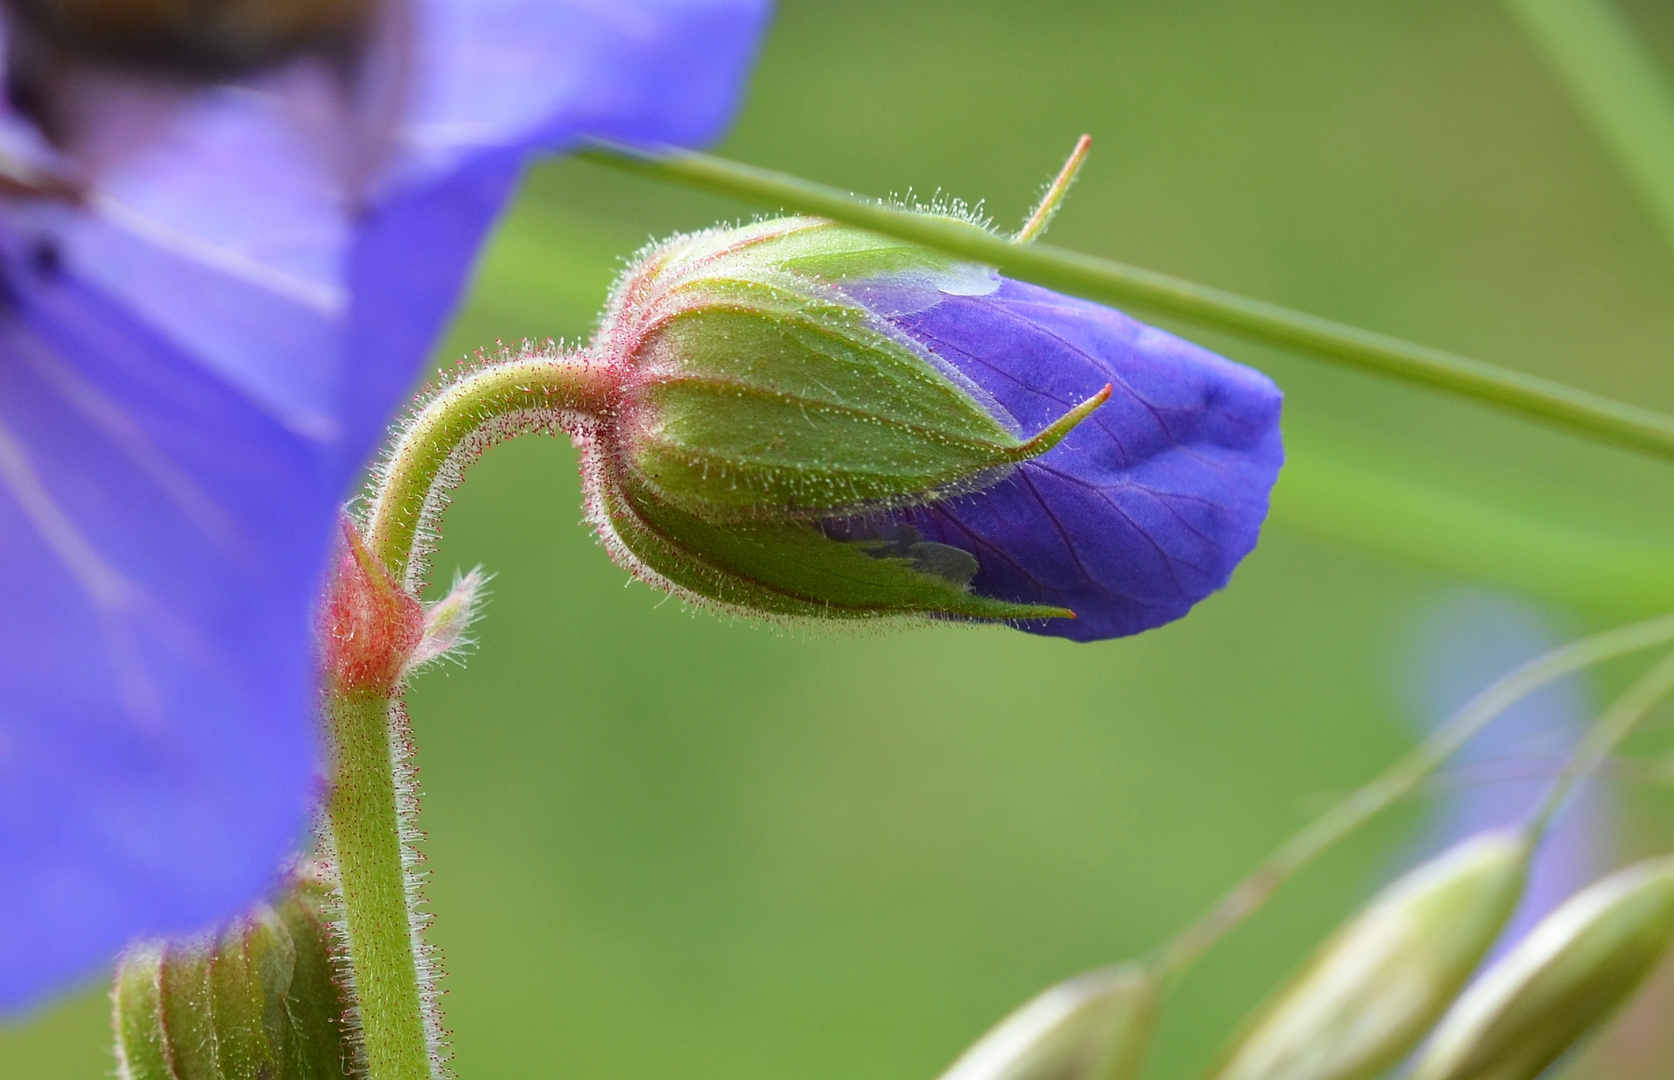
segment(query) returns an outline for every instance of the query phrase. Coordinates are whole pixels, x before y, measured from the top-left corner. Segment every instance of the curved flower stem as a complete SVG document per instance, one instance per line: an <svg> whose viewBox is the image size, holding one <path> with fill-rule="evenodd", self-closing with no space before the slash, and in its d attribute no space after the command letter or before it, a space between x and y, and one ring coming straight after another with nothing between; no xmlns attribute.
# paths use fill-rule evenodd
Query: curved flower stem
<svg viewBox="0 0 1674 1080"><path fill-rule="evenodd" d="M1167 944L1155 962L1155 970L1166 979L1176 980L1217 942L1261 908L1277 889L1309 862L1411 790L1497 716L1528 693L1559 678L1597 663L1674 640L1674 615L1666 615L1591 636L1544 654L1506 675L1481 692L1423 742L1384 773L1301 830L1226 895L1210 911Z"/></svg>
<svg viewBox="0 0 1674 1080"><path fill-rule="evenodd" d="M1045 244L1016 244L965 221L897 208L796 177L694 152L651 153L611 143L578 155L594 162L763 206L816 215L981 262L1021 279L1098 301L1133 306L1333 362L1453 393L1622 447L1664 458L1674 458L1674 417L1610 399L1560 383L1113 261Z"/></svg>
<svg viewBox="0 0 1674 1080"><path fill-rule="evenodd" d="M400 702L406 679L395 676L391 685L333 689L328 693L327 716L335 770L327 811L342 893L347 953L370 1080L430 1080L433 1074L433 1040L439 1027L426 1012L425 962L412 903L418 897L406 835L415 812L401 755ZM601 372L576 358L533 357L499 363L470 374L449 385L411 419L383 467L367 520L367 546L389 578L383 588L401 591L409 607L420 586L418 556L449 480L458 481L461 454L479 451L497 438L520 430L507 419L533 413L552 419L565 412L596 412L608 406L608 388Z"/></svg>
<svg viewBox="0 0 1674 1080"><path fill-rule="evenodd" d="M457 453L466 448L477 449L486 425L516 413L601 413L609 408L612 387L603 369L591 365L582 357L539 356L498 363L469 374L448 386L414 416L381 469L375 498L368 509L366 535L368 546L394 578L410 589L425 526L435 512Z"/></svg>

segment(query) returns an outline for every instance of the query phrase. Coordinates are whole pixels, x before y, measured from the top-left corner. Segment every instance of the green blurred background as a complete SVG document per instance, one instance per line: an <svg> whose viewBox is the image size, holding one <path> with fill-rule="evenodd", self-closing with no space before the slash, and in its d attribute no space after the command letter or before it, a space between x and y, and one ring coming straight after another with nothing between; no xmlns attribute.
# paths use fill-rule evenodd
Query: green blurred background
<svg viewBox="0 0 1674 1080"><path fill-rule="evenodd" d="M558 440L531 439L496 450L475 467L450 512L438 571L481 563L499 576L470 666L422 677L411 695L448 1020L462 1077L596 1080L930 1080L985 1026L1050 981L1154 946L1331 798L1365 779L1409 744L1395 680L1412 623L1436 598L1472 581L1518 590L1581 629L1674 605L1674 471L1434 395L1197 333L1282 382L1293 457L1262 544L1226 589L1179 624L1130 640L1080 646L1001 630L947 629L805 637L687 613L625 579L580 526L573 450ZM1081 131L1095 135L1093 159L1051 235L1055 241L1674 411L1674 254L1527 42L1497 3L1196 0L1085 3L790 0L782 4L740 123L720 152L872 194L944 192L983 204L1003 226L1017 222ZM586 335L622 256L652 237L753 211L579 163L535 167L439 360L502 340ZM1378 881L1424 808L1408 805L1309 872L1188 980L1170 1006L1155 1077L1190 1077L1260 993ZM103 991L96 987L0 1032L0 1077L39 1080L110 1075ZM1631 847L1666 843L1670 803L1654 785L1635 786ZM1623 10L1674 71L1674 7L1638 0Z"/></svg>

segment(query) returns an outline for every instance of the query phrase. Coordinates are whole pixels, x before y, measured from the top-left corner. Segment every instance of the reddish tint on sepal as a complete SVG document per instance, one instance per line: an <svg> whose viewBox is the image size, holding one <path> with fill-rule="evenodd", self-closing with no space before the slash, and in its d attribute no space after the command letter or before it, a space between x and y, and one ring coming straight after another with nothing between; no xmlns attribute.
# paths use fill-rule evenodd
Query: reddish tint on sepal
<svg viewBox="0 0 1674 1080"><path fill-rule="evenodd" d="M366 546L352 521L342 520L344 544L338 556L322 620L322 645L325 669L333 688L341 692L392 691L424 636L425 616L420 604L393 580L374 554Z"/></svg>

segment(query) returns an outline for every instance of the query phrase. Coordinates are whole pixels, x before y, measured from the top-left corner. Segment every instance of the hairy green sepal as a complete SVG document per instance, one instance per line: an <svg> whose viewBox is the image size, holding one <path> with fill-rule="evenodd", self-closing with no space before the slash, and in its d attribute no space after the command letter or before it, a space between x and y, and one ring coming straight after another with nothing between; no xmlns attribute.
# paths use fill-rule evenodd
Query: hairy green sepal
<svg viewBox="0 0 1674 1080"><path fill-rule="evenodd" d="M932 291L941 282L963 289L983 274L934 254L839 226L795 220L690 240L691 251L677 247L656 276L668 282L666 309L637 343L625 430L628 466L656 498L709 520L805 520L903 505L919 505L987 486L1012 465L1050 450L1069 428L1055 425L1033 439L1019 436L1011 420L973 386L835 288L849 282L889 280Z"/></svg>
<svg viewBox="0 0 1674 1080"><path fill-rule="evenodd" d="M686 592L733 608L782 617L855 619L894 615L930 614L989 620L1073 617L1073 613L1063 608L1010 603L968 593L968 577L944 566L964 553L935 544L913 543L902 557L875 554L882 544L831 539L814 526L798 524L723 524L707 522L675 507L639 502L616 492L605 505L617 537L650 570Z"/></svg>
<svg viewBox="0 0 1674 1080"><path fill-rule="evenodd" d="M121 1076L126 1080L358 1080L363 1077L350 1042L346 999L334 974L324 889L304 882L271 905L262 906L217 935L185 941L140 945L125 955L117 973L114 1008Z"/></svg>
<svg viewBox="0 0 1674 1080"><path fill-rule="evenodd" d="M1048 451L1107 398L1108 387L1032 437L968 379L900 332L866 304L883 295L893 304L933 304L944 294L981 294L999 286L991 271L886 238L818 220L792 218L679 238L648 252L621 282L598 340L609 352L593 357L625 373L618 405L609 421L594 502L625 561L696 597L768 615L846 617L925 613L977 619L1073 617L1065 609L1003 602L972 595L967 587L979 568L973 555L910 534L869 541L828 535L821 522L862 520L893 530L888 512L930 504L999 483L1014 465Z"/></svg>

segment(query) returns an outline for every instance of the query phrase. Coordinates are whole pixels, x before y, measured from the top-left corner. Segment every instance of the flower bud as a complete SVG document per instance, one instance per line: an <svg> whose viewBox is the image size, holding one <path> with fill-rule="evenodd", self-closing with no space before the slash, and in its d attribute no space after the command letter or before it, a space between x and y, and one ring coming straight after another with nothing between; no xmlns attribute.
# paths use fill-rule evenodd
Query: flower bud
<svg viewBox="0 0 1674 1080"><path fill-rule="evenodd" d="M1449 1011L1423 1053L1410 1080L1534 1080L1624 1002L1674 944L1674 858L1659 858L1623 870L1578 893L1534 928L1513 950L1479 978Z"/></svg>
<svg viewBox="0 0 1674 1080"><path fill-rule="evenodd" d="M1051 987L1010 1014L955 1061L939 1080L1129 1080L1139 1074L1151 1045L1161 990L1152 974L1135 965L1124 965L1086 973Z"/></svg>
<svg viewBox="0 0 1674 1080"><path fill-rule="evenodd" d="M1008 555L931 539L902 515L1006 483L1019 466L1049 453L1110 397L1112 380L1077 370L1071 401L1029 432L961 369L897 322L950 296L983 296L1002 287L998 274L909 245L817 219L789 218L675 238L646 252L619 283L586 359L607 369L618 392L607 415L578 420L590 517L618 561L649 582L701 602L767 615L849 617L925 614L978 619L1074 618L1068 607L983 594L970 588L985 560L1004 561ZM1273 424L1274 407L1250 430Z"/></svg>
<svg viewBox="0 0 1674 1080"><path fill-rule="evenodd" d="M1502 930L1517 904L1526 876L1530 845L1520 834L1488 833L1466 840L1388 886L1318 950L1304 970L1266 1005L1213 1074L1215 1080L1358 1080L1380 1074L1408 1054L1443 1013Z"/></svg>
<svg viewBox="0 0 1674 1080"><path fill-rule="evenodd" d="M346 1024L346 999L335 976L322 888L303 882L271 906L264 905L219 933L181 941L144 943L129 950L119 963L113 999L120 1080L344 1080L360 1076Z"/></svg>

